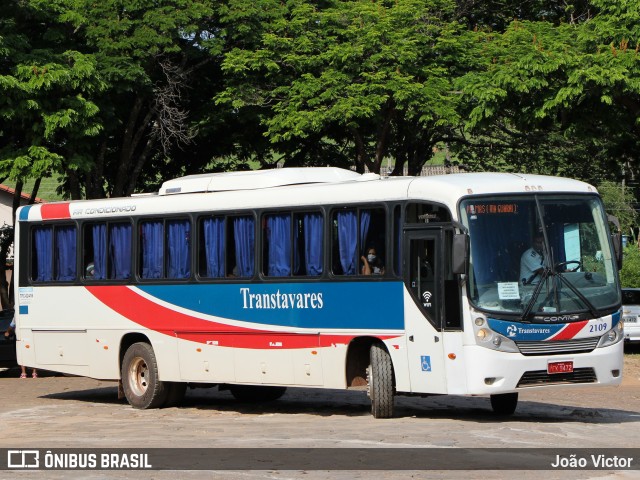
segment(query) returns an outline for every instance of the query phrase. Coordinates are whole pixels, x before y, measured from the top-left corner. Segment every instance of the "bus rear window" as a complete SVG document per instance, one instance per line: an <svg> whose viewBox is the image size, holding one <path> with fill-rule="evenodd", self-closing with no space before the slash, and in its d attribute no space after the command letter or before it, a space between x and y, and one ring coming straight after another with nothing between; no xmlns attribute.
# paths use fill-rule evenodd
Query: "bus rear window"
<svg viewBox="0 0 640 480"><path fill-rule="evenodd" d="M36 282L49 282L56 281L63 282L74 281L76 277L76 225L57 225L53 226L35 227L32 231L32 264L31 279Z"/></svg>

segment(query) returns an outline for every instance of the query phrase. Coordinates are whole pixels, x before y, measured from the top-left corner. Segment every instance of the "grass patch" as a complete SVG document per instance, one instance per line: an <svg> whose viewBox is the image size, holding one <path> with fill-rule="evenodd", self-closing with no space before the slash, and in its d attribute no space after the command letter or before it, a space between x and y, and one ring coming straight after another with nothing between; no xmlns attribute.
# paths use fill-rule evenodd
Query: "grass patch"
<svg viewBox="0 0 640 480"><path fill-rule="evenodd" d="M63 200L63 197L56 192L59 185L59 180L52 178L43 178L36 196L41 199L48 202ZM31 194L35 180L31 179L23 185L22 193L27 195ZM7 179L3 184L11 188L15 188L16 182Z"/></svg>

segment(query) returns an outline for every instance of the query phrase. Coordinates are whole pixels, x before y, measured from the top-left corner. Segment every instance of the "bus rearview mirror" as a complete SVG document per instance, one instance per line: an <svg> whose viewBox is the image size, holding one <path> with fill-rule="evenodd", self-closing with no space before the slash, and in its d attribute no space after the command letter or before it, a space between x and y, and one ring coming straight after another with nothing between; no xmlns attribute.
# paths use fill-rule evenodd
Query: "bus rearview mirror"
<svg viewBox="0 0 640 480"><path fill-rule="evenodd" d="M622 237L620 233L611 234L611 237L618 269L622 269L623 259Z"/></svg>
<svg viewBox="0 0 640 480"><path fill-rule="evenodd" d="M469 237L465 234L454 234L452 245L452 272L455 274L466 274L467 272L469 244Z"/></svg>

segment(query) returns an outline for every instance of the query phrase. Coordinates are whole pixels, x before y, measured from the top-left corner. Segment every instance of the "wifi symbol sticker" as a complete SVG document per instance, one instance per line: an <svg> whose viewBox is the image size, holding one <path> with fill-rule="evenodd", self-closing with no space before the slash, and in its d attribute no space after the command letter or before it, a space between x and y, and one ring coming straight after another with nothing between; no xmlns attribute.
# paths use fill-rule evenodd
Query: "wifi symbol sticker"
<svg viewBox="0 0 640 480"><path fill-rule="evenodd" d="M432 294L430 291L426 291L422 294L423 300L424 298L423 307L427 308L431 308L432 306L432 304L430 302L431 296L432 298Z"/></svg>

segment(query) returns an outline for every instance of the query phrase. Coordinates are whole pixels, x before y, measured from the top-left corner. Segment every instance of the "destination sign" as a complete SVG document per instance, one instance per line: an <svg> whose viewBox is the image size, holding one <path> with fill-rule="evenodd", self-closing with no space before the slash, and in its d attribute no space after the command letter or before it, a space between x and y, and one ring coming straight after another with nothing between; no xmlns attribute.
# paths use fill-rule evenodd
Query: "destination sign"
<svg viewBox="0 0 640 480"><path fill-rule="evenodd" d="M467 204L466 209L467 214L472 215L499 214L509 214L511 215L518 214L518 203L479 203L475 204Z"/></svg>

